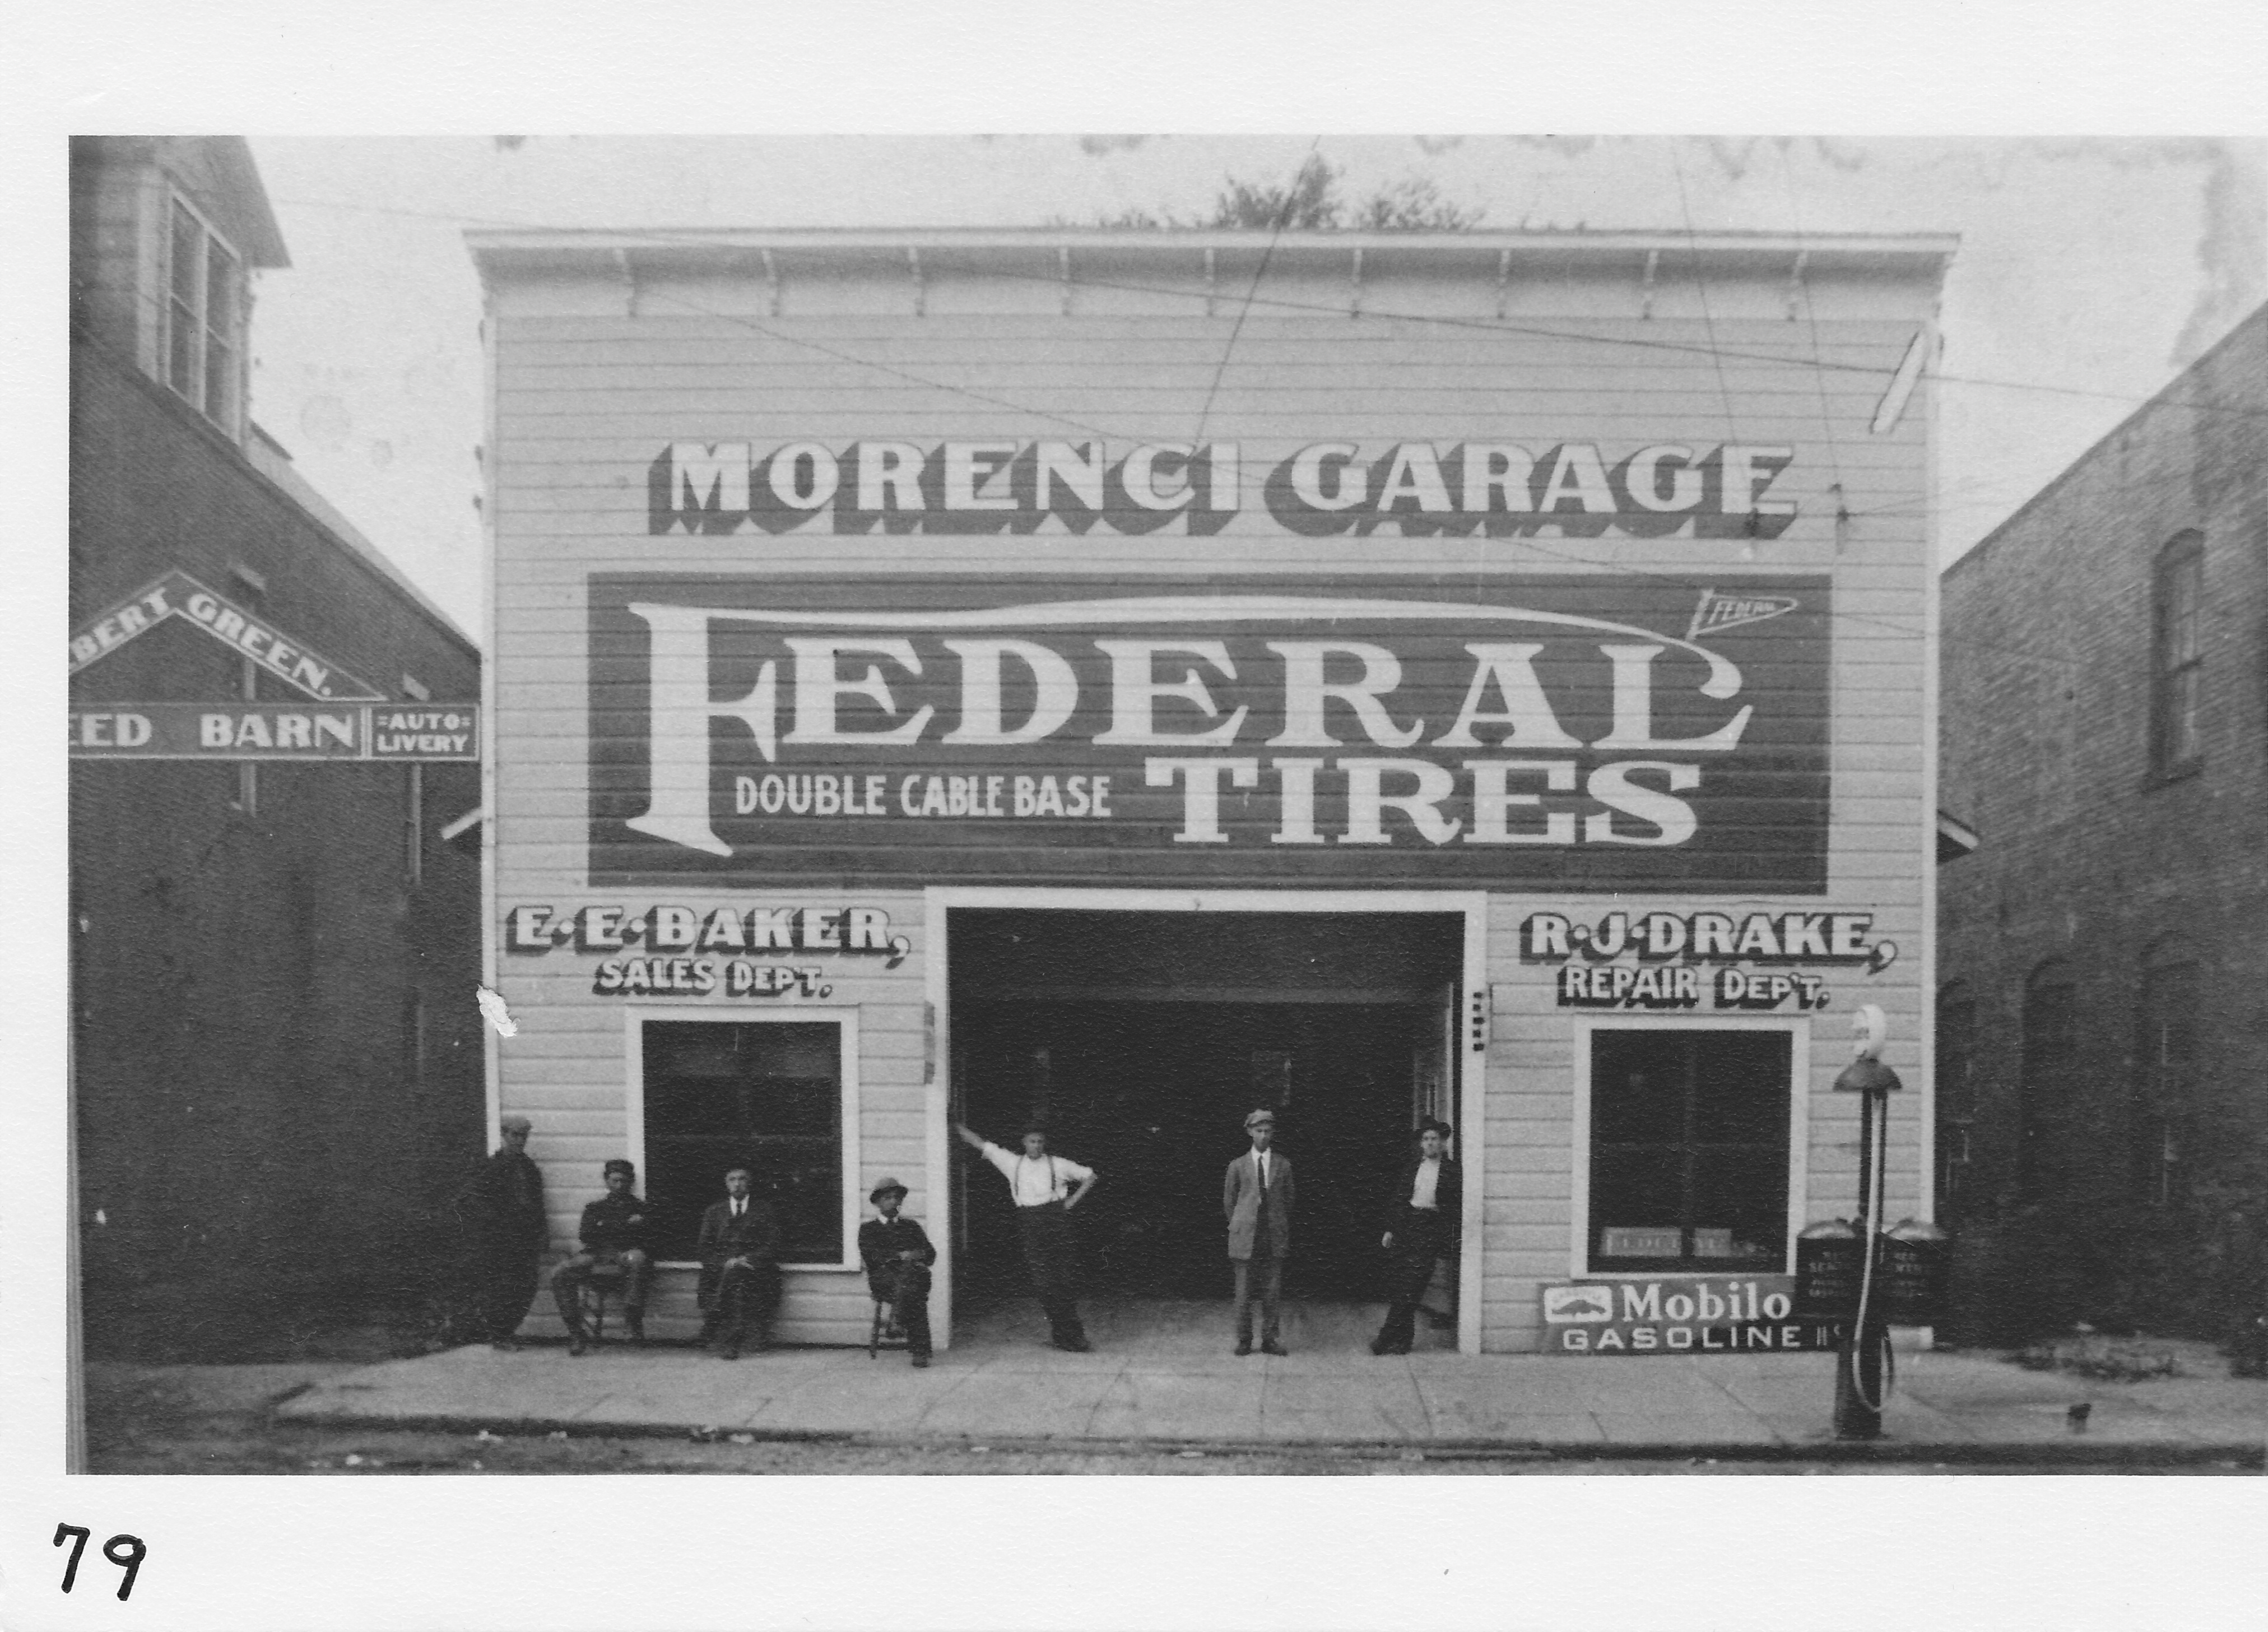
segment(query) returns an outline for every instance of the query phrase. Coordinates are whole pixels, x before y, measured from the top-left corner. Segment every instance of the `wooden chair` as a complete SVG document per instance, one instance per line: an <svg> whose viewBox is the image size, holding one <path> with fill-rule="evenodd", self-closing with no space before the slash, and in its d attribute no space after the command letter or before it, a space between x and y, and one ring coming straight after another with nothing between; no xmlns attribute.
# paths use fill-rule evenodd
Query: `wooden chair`
<svg viewBox="0 0 2268 1632"><path fill-rule="evenodd" d="M899 1320L895 1305L892 1300L874 1299L872 1323L870 1328L869 1354L871 1359L875 1357L882 1348L903 1349L909 1347L908 1336Z"/></svg>
<svg viewBox="0 0 2268 1632"><path fill-rule="evenodd" d="M584 1323L594 1347L603 1340L607 1307L610 1296L620 1302L626 1286L627 1270L621 1263L603 1262L594 1265L578 1288L578 1304Z"/></svg>

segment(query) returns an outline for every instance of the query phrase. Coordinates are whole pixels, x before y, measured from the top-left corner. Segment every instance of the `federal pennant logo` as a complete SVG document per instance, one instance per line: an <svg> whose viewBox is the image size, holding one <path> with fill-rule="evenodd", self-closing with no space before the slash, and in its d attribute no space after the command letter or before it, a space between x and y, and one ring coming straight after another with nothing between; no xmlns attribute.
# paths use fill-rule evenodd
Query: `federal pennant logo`
<svg viewBox="0 0 2268 1632"><path fill-rule="evenodd" d="M1724 594L1711 589L1704 589L1684 639L1693 641L1705 634L1742 624L1764 621L1795 610L1800 603L1793 598L1750 594Z"/></svg>

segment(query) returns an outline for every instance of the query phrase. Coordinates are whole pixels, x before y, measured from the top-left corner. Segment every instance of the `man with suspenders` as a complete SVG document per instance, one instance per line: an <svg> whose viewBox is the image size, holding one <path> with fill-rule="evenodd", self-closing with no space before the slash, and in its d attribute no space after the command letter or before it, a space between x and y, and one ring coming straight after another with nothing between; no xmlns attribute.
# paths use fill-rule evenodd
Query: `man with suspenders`
<svg viewBox="0 0 2268 1632"><path fill-rule="evenodd" d="M1098 1177L1093 1169L1048 1152L1046 1127L1035 1121L1023 1133L1021 1154L1012 1153L955 1122L954 1133L1003 1174L1008 1183L1033 1289L1046 1313L1054 1347L1073 1353L1092 1349L1077 1310L1077 1240L1068 1215L1094 1187Z"/></svg>

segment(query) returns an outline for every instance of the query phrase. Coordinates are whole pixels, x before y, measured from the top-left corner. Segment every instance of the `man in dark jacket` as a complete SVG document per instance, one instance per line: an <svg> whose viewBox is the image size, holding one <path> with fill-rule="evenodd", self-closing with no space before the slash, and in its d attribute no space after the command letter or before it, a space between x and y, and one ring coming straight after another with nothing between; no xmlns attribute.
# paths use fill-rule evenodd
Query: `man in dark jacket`
<svg viewBox="0 0 2268 1632"><path fill-rule="evenodd" d="M648 1244L650 1232L647 1204L634 1194L635 1167L629 1160L615 1157L604 1164L603 1174L608 1193L584 1207L579 1230L581 1250L554 1269L551 1284L558 1311L570 1333L570 1355L585 1354L591 1338L581 1319L580 1290L598 1266L617 1266L622 1270L625 1321L633 1341L644 1343L643 1317L652 1261Z"/></svg>
<svg viewBox="0 0 2268 1632"><path fill-rule="evenodd" d="M1461 1240L1462 1171L1445 1149L1452 1130L1447 1123L1430 1119L1420 1126L1420 1152L1403 1165L1388 1196L1382 1246L1389 1252L1389 1306L1386 1319L1370 1348L1374 1355L1408 1354L1412 1347L1416 1311L1432 1279L1437 1259L1455 1252Z"/></svg>
<svg viewBox="0 0 2268 1632"><path fill-rule="evenodd" d="M912 1366L924 1369L930 1364L932 1347L927 1309L936 1252L918 1222L901 1216L900 1210L908 1193L907 1187L894 1178L884 1178L869 1194L880 1216L860 1225L858 1244L873 1298L894 1305L899 1324L906 1333Z"/></svg>
<svg viewBox="0 0 2268 1632"><path fill-rule="evenodd" d="M457 1201L457 1213L468 1246L475 1317L480 1334L498 1348L517 1348L516 1332L532 1305L538 1286L540 1261L549 1234L541 1170L525 1153L532 1126L527 1118L514 1114L501 1119L499 1147L483 1161Z"/></svg>
<svg viewBox="0 0 2268 1632"><path fill-rule="evenodd" d="M751 1195L752 1178L747 1169L736 1167L725 1175L727 1199L710 1205L703 1216L696 1251L701 1265L696 1299L704 1316L702 1341L714 1342L722 1359L736 1360L752 1324L756 1327L756 1348L769 1348L769 1323L781 1295L781 1280L777 1263L783 1234L770 1203Z"/></svg>

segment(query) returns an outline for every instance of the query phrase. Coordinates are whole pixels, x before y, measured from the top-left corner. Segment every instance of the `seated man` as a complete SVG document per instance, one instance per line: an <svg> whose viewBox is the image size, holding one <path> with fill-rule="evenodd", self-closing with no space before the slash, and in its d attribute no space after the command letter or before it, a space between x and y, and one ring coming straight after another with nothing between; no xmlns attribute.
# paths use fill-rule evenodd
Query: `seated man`
<svg viewBox="0 0 2268 1632"><path fill-rule="evenodd" d="M873 1298L895 1306L898 1322L906 1334L913 1367L926 1368L931 1362L932 1340L927 1311L936 1252L919 1222L899 1215L909 1190L894 1178L884 1178L869 1194L880 1216L861 1224L858 1243Z"/></svg>
<svg viewBox="0 0 2268 1632"><path fill-rule="evenodd" d="M716 1340L722 1359L736 1360L754 1321L758 1351L770 1348L770 1320L782 1293L777 1260L783 1234L769 1202L751 1196L752 1180L747 1168L735 1167L724 1176L728 1199L711 1204L703 1213L696 1252L702 1265L696 1295L704 1317L702 1341Z"/></svg>
<svg viewBox="0 0 2268 1632"><path fill-rule="evenodd" d="M551 1285L558 1311L570 1333L570 1355L583 1355L592 1339L582 1320L580 1293L594 1268L603 1265L622 1268L625 1319L633 1341L644 1343L643 1317L652 1265L647 1205L634 1194L635 1167L629 1160L615 1157L604 1164L603 1175L608 1194L585 1207L578 1232L582 1249L558 1266L552 1274Z"/></svg>

